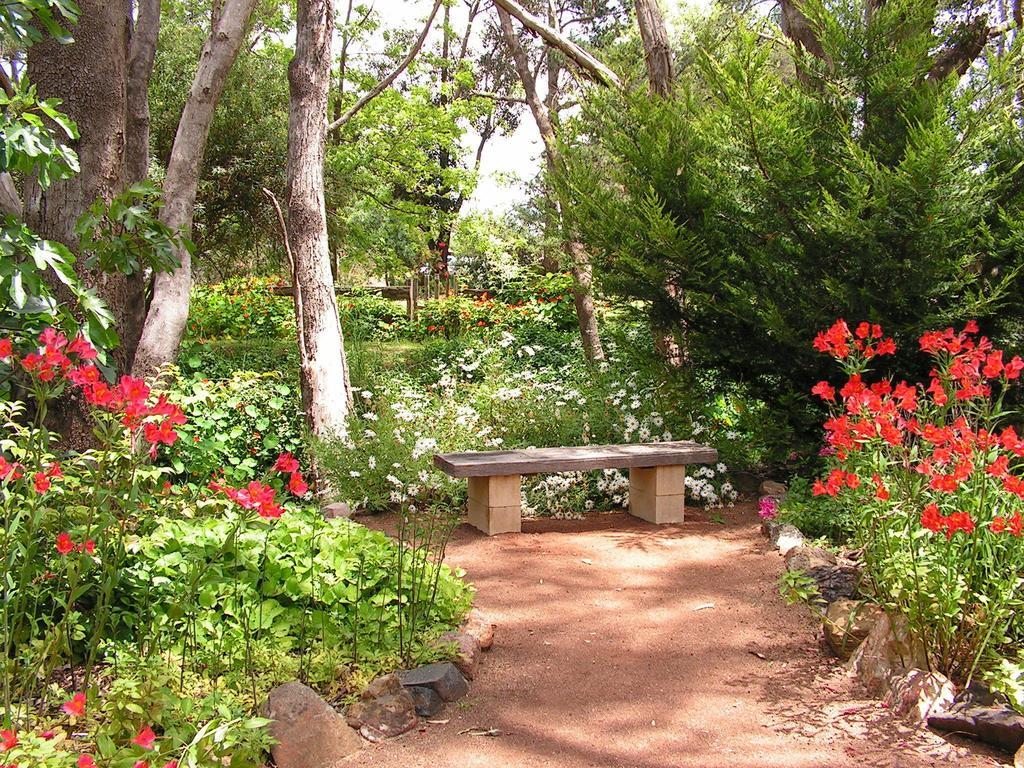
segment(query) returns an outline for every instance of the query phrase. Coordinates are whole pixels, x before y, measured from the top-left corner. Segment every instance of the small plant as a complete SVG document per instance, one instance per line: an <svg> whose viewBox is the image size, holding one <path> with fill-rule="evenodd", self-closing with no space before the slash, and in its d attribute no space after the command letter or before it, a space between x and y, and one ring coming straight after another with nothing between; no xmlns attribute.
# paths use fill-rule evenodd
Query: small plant
<svg viewBox="0 0 1024 768"><path fill-rule="evenodd" d="M811 606L825 604L821 595L816 580L801 571L787 570L779 578L779 593L789 605L800 604L806 604Z"/></svg>

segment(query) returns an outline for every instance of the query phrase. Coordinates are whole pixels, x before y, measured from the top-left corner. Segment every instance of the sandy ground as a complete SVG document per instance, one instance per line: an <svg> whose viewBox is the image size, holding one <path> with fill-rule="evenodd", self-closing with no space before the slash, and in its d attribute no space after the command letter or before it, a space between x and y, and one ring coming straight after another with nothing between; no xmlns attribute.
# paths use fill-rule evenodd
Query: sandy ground
<svg viewBox="0 0 1024 768"><path fill-rule="evenodd" d="M774 586L784 564L761 537L753 510L748 505L727 511L724 525L697 511L684 524L658 527L623 514L597 515L582 521L525 521L523 533L488 538L465 525L457 529L447 561L463 568L478 590L476 604L499 623L494 648L487 653L468 697L419 730L363 750L355 762L362 766L453 768L509 766L740 767L989 766L1009 764L1009 759L964 741L950 742L929 731L914 731L895 723L877 701L870 700L820 648L815 625L804 608L785 606ZM362 520L387 531L395 522L385 517ZM470 729L494 730L499 735L474 735Z"/></svg>

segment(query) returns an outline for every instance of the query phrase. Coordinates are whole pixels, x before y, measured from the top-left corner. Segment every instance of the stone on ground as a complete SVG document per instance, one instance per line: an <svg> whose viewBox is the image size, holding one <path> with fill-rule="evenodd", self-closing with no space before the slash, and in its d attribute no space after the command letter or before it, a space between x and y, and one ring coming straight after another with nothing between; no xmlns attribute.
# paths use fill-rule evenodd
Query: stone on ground
<svg viewBox="0 0 1024 768"><path fill-rule="evenodd" d="M351 705L346 712L346 719L349 725L371 740L393 737L405 733L418 725L418 720L412 695L403 687L397 675L389 674L376 679L362 693L359 701Z"/></svg>
<svg viewBox="0 0 1024 768"><path fill-rule="evenodd" d="M761 495L774 497L780 500L786 496L787 492L787 488L784 484L770 480L766 480L761 483L759 490Z"/></svg>
<svg viewBox="0 0 1024 768"><path fill-rule="evenodd" d="M790 524L782 524L771 538L772 545L778 548L784 556L791 550L804 545L804 538L802 533L794 526Z"/></svg>
<svg viewBox="0 0 1024 768"><path fill-rule="evenodd" d="M405 687L421 686L433 689L443 701L450 702L455 701L465 696L469 690L468 684L462 674L455 665L449 662L431 664L411 670L398 671L398 675Z"/></svg>
<svg viewBox="0 0 1024 768"><path fill-rule="evenodd" d="M421 717L432 717L438 714L443 707L444 703L433 689L421 686L410 686L407 690L412 697L415 707L416 714Z"/></svg>
<svg viewBox="0 0 1024 768"><path fill-rule="evenodd" d="M456 655L452 661L467 680L474 680L479 664L481 649L480 644L476 637L468 633L456 632L446 632L439 637L437 642L440 647L454 647Z"/></svg>
<svg viewBox="0 0 1024 768"><path fill-rule="evenodd" d="M928 717L928 724L935 728L967 735L1012 753L1017 752L1024 748L1024 716L1010 706L1005 696L991 692L973 683L959 695L953 705L944 712Z"/></svg>
<svg viewBox="0 0 1024 768"><path fill-rule="evenodd" d="M823 624L825 640L829 647L840 659L848 660L864 640L884 612L877 605L841 598L829 604L825 614Z"/></svg>
<svg viewBox="0 0 1024 768"><path fill-rule="evenodd" d="M812 576L815 569L828 567L836 565L837 561L836 556L827 550L819 547L800 546L787 552L785 559L787 571L800 571Z"/></svg>
<svg viewBox="0 0 1024 768"><path fill-rule="evenodd" d="M927 721L928 717L945 711L954 703L955 691L952 682L942 674L914 668L905 675L890 680L890 689L884 700L893 715L904 718L909 724L920 725Z"/></svg>
<svg viewBox="0 0 1024 768"><path fill-rule="evenodd" d="M352 517L352 512L349 505L345 502L336 502L327 505L322 508L322 514L325 519L329 520L343 518L347 519Z"/></svg>
<svg viewBox="0 0 1024 768"><path fill-rule="evenodd" d="M310 688L298 682L290 682L272 689L262 712L270 720L269 733L277 743L270 750L276 768L342 768L346 758L360 749L363 744L359 736L334 709Z"/></svg>
<svg viewBox="0 0 1024 768"><path fill-rule="evenodd" d="M923 645L912 637L905 618L901 616L893 618L884 612L871 628L867 636L851 657L849 667L873 695L881 697L887 692L891 678L901 676L913 669L928 667Z"/></svg>
<svg viewBox="0 0 1024 768"><path fill-rule="evenodd" d="M481 650L487 651L492 647L497 624L477 608L473 608L469 613L461 629L462 632L474 636L477 640L480 646Z"/></svg>

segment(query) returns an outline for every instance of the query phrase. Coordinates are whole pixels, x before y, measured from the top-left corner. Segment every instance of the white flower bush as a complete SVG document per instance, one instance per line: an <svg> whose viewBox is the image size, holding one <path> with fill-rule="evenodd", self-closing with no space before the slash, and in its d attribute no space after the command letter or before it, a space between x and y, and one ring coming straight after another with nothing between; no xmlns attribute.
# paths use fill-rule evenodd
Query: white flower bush
<svg viewBox="0 0 1024 768"><path fill-rule="evenodd" d="M391 369L359 391L361 406L351 420L350 440L318 446L317 451L335 492L356 508L385 509L392 505L440 499L462 504L466 481L450 478L433 467L432 456L438 452L602 443L655 442L697 437L713 446L722 433L705 423L703 413L688 414L668 405L658 383L645 380L635 371L623 371L612 347L605 371L585 367L576 355L565 355L556 363L542 344L522 344L514 333L504 330L436 359L421 379ZM611 468L600 472L524 477L522 496L524 514L576 518L587 512L628 506L628 474ZM692 501L708 509L731 505L737 494L727 479L727 465L720 463L714 466L689 467L685 486Z"/></svg>

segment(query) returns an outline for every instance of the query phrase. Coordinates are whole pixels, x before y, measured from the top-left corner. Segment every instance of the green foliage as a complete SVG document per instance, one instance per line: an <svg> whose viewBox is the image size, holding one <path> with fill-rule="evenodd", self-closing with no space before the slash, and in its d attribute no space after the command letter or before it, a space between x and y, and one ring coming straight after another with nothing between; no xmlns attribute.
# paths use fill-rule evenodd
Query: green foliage
<svg viewBox="0 0 1024 768"><path fill-rule="evenodd" d="M199 379L173 378L168 387L169 398L182 407L188 422L179 429L181 440L165 451L166 461L177 481L204 486L212 477L221 476L232 484L240 484L266 473L283 450L302 457L304 425L297 385L294 379L276 371L261 373L241 370L219 379Z"/></svg>
<svg viewBox="0 0 1024 768"><path fill-rule="evenodd" d="M594 92L578 120L567 126L568 173L560 182L575 203L567 211L584 240L594 248L600 281L610 294L642 303L654 326L681 329L690 365L751 388L757 398L787 405L777 411L804 440L811 431L805 392L823 373L823 364L806 350L806 339L837 315L868 318L908 335L947 324L955 317L979 317L1001 325L1021 315L1015 284L1021 267L1020 230L1024 201L1019 192L1022 152L1015 93L1019 75L1019 44L976 68L962 83L934 81L926 76L937 41L930 20L934 6L905 0L866 15L860 4L808 4L827 57L822 60L764 40L783 37L772 18L755 15L710 18L685 44L681 77L673 100L651 98L644 89ZM904 367L920 363L903 355ZM723 24L736 31L721 35Z"/></svg>
<svg viewBox="0 0 1024 768"><path fill-rule="evenodd" d="M72 24L78 20L79 9L76 3L71 0L17 0L0 5L0 35L16 46L27 47L43 39L44 34L63 42L70 42L71 39L63 24Z"/></svg>
<svg viewBox="0 0 1024 768"><path fill-rule="evenodd" d="M343 332L347 339L370 340L381 340L394 338L404 330L408 320L404 303L398 303L373 292L357 290L338 296L339 317Z"/></svg>
<svg viewBox="0 0 1024 768"><path fill-rule="evenodd" d="M789 483L786 496L779 509L779 521L794 525L808 538L824 538L833 543L840 544L848 541L853 532L855 523L848 505L841 503L830 497L812 495L811 483L805 478L796 475Z"/></svg>
<svg viewBox="0 0 1024 768"><path fill-rule="evenodd" d="M406 561L401 569L396 565L399 554L395 543L384 534L347 520L324 521L318 509L293 510L269 527L239 527L239 519L220 505L193 519L177 517L161 520L152 533L140 542L129 576L133 588L122 593L122 609L134 615L152 615L155 629L187 642L193 664L215 677L243 668L249 637L266 642L276 655L302 652L314 644L341 652L334 661L384 666L399 653L402 617L416 609L423 619L415 638L419 653L432 653L420 644L435 628L453 628L468 609L471 593L445 566L414 569L412 563L423 555L408 549L400 553ZM276 683L273 655L258 672L268 687ZM337 669L322 669L320 674L337 676ZM334 685L333 676L319 681Z"/></svg>
<svg viewBox="0 0 1024 768"><path fill-rule="evenodd" d="M162 204L160 190L153 184L145 182L133 185L108 203L98 200L82 215L76 225L76 233L80 240L80 249L86 266L106 272L118 272L129 275L148 269L157 272L171 271L177 267L179 262L175 249L191 249L192 245L157 219L157 213Z"/></svg>
<svg viewBox="0 0 1024 768"><path fill-rule="evenodd" d="M274 294L272 288L280 282L274 278L241 277L221 283L195 286L191 295L188 330L189 339L221 338L232 339L270 339L294 335L294 306L291 297Z"/></svg>
<svg viewBox="0 0 1024 768"><path fill-rule="evenodd" d="M280 374L287 382L298 381L299 358L295 340L286 338L276 339L245 338L240 340L226 339L199 340L191 339L185 341L180 349L177 364L184 378L215 380L229 379L237 372L271 373Z"/></svg>

